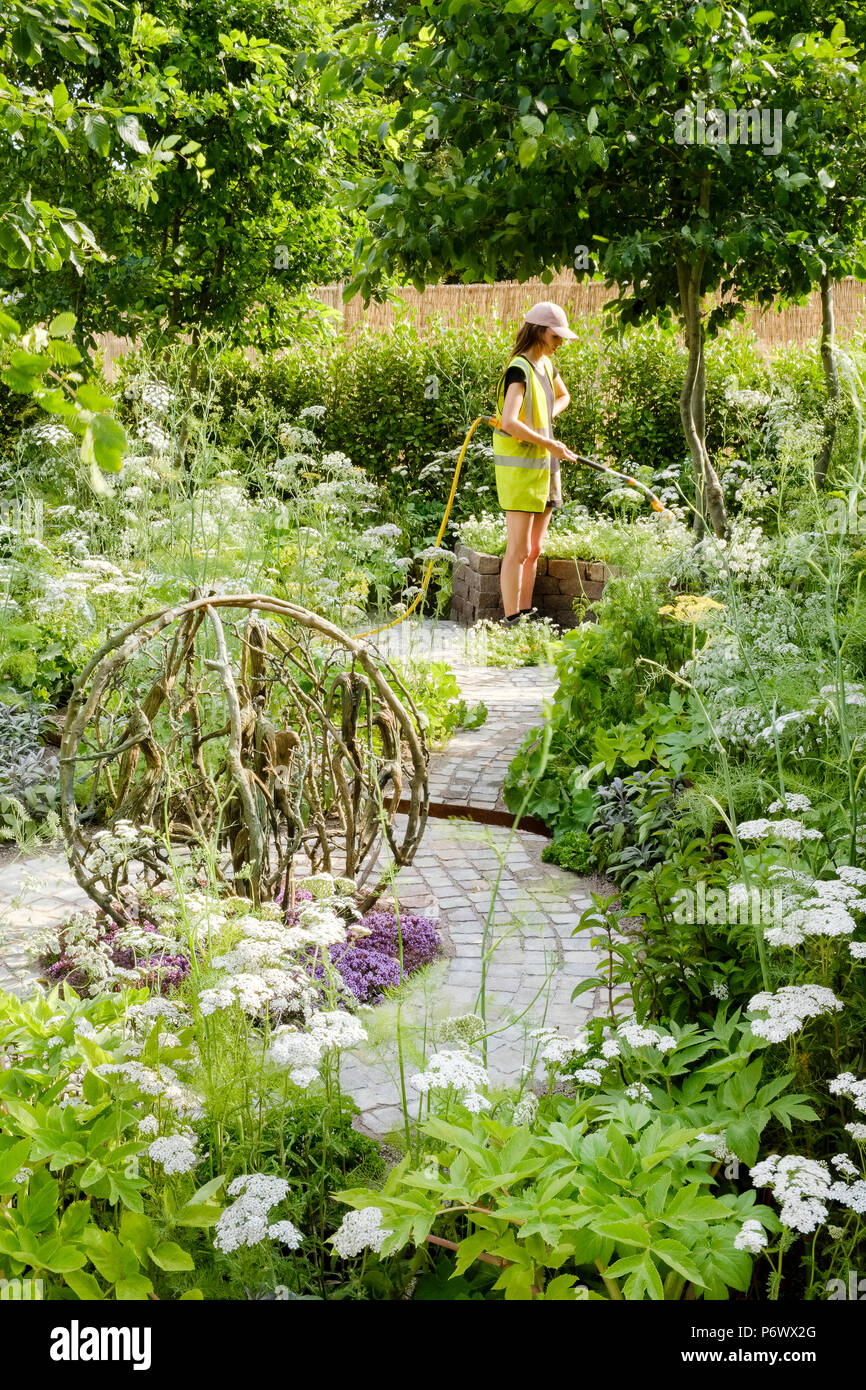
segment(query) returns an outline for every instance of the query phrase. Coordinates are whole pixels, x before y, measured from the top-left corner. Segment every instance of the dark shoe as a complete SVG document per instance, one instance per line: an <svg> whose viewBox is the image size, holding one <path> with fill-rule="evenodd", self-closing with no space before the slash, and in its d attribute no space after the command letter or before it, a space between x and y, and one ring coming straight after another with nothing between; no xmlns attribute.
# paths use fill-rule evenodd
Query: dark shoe
<svg viewBox="0 0 866 1390"><path fill-rule="evenodd" d="M505 616L499 620L499 625L506 628L514 628L519 624L520 618L520 613L508 616Z"/></svg>

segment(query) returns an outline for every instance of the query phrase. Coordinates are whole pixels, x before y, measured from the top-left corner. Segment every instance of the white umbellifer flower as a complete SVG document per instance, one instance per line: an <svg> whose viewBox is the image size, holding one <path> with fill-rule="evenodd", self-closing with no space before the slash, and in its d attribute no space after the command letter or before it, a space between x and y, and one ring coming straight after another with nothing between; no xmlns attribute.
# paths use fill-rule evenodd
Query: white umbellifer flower
<svg viewBox="0 0 866 1390"><path fill-rule="evenodd" d="M866 869L858 866L842 865L836 869L837 877L847 884L861 888L866 887Z"/></svg>
<svg viewBox="0 0 866 1390"><path fill-rule="evenodd" d="M289 1184L286 1180L273 1175L261 1174L243 1174L232 1180L227 1189L229 1196L245 1194L267 1204L268 1209L285 1198L289 1190Z"/></svg>
<svg viewBox="0 0 866 1390"><path fill-rule="evenodd" d="M275 1176L262 1174L244 1174L234 1179L228 1186L228 1194L238 1199L222 1212L216 1224L214 1245L226 1254L241 1247L253 1246L268 1238L279 1239L293 1248L303 1238L289 1222L268 1223L269 1210L285 1198L289 1188L288 1182Z"/></svg>
<svg viewBox="0 0 866 1390"><path fill-rule="evenodd" d="M820 831L805 827L801 822L789 819L774 821L764 819L742 822L737 829L737 835L742 840L760 839L770 837L793 843L798 843L804 840L820 840L822 836Z"/></svg>
<svg viewBox="0 0 866 1390"><path fill-rule="evenodd" d="M137 1125L139 1132L145 1135L157 1135L159 1127L157 1119L154 1115L147 1115L140 1120Z"/></svg>
<svg viewBox="0 0 866 1390"><path fill-rule="evenodd" d="M254 1198L244 1195L223 1211L216 1224L214 1238L215 1247L225 1253L230 1253L241 1247L251 1247L266 1239L268 1234L267 1207Z"/></svg>
<svg viewBox="0 0 866 1390"><path fill-rule="evenodd" d="M22 1185L27 1182L29 1178L33 1176L33 1170L28 1167L21 1167L11 1180L16 1184L20 1184Z"/></svg>
<svg viewBox="0 0 866 1390"><path fill-rule="evenodd" d="M849 952L854 959L861 960L866 959L866 942L849 942Z"/></svg>
<svg viewBox="0 0 866 1390"><path fill-rule="evenodd" d="M759 1221L755 1219L748 1219L743 1224L734 1241L734 1249L744 1250L754 1254L760 1254L761 1250L767 1245L767 1237Z"/></svg>
<svg viewBox="0 0 866 1390"><path fill-rule="evenodd" d="M410 1085L423 1095L432 1090L453 1088L460 1093L472 1095L481 1087L490 1084L485 1068L471 1059L465 1052L458 1050L440 1050L433 1053L426 1063L426 1070L410 1077Z"/></svg>
<svg viewBox="0 0 866 1390"><path fill-rule="evenodd" d="M164 384L154 381L148 381L141 386L140 397L143 404L156 415L163 414L169 409L173 398L171 392Z"/></svg>
<svg viewBox="0 0 866 1390"><path fill-rule="evenodd" d="M512 1124L529 1126L533 1123L537 1115L539 1106L538 1098L530 1093L525 1096L515 1105L512 1118Z"/></svg>
<svg viewBox="0 0 866 1390"><path fill-rule="evenodd" d="M577 1069L573 1074L573 1080L581 1084L600 1085L602 1080L602 1075L601 1071L591 1066L587 1066Z"/></svg>
<svg viewBox="0 0 866 1390"><path fill-rule="evenodd" d="M156 1018L162 1019L173 1027L184 1026L189 1023L189 1016L186 1007L172 1000L168 1000L160 996L154 996L142 1004L130 1006L127 1011L127 1018L137 1025L140 1021L151 1024Z"/></svg>
<svg viewBox="0 0 866 1390"><path fill-rule="evenodd" d="M766 1013L767 1018L751 1020L750 1026L753 1033L772 1042L781 1042L800 1030L807 1019L843 1009L843 1005L828 988L812 984L796 986L785 986L775 993L761 992L751 998L748 1007L750 1012L760 1011Z"/></svg>
<svg viewBox="0 0 866 1390"><path fill-rule="evenodd" d="M283 1067L298 1067L317 1068L322 1058L325 1047L323 1039L295 1029L286 1028L278 1031L274 1034L267 1056L275 1065Z"/></svg>
<svg viewBox="0 0 866 1390"><path fill-rule="evenodd" d="M479 1113L490 1108L490 1101L479 1092L475 1091L469 1092L464 1092L461 1097L461 1104L471 1113Z"/></svg>
<svg viewBox="0 0 866 1390"><path fill-rule="evenodd" d="M828 1089L831 1094L846 1096L851 1099L860 1111L866 1113L866 1079L859 1079L849 1072L844 1072L828 1082Z"/></svg>
<svg viewBox="0 0 866 1390"><path fill-rule="evenodd" d="M717 999L722 1000L729 998L729 989L726 983L722 980L715 980L710 989L710 994Z"/></svg>
<svg viewBox="0 0 866 1390"><path fill-rule="evenodd" d="M845 1126L846 1131L850 1133L855 1140L861 1142L866 1141L866 1124L855 1122L848 1122Z"/></svg>
<svg viewBox="0 0 866 1390"><path fill-rule="evenodd" d="M859 1170L849 1157L844 1154L838 1154L832 1157L830 1161L837 1170L845 1176L853 1178L859 1178L860 1174Z"/></svg>
<svg viewBox="0 0 866 1390"><path fill-rule="evenodd" d="M289 1076L293 1083L302 1089L307 1089L318 1080L320 1079L320 1073L316 1067L297 1067L290 1070Z"/></svg>
<svg viewBox="0 0 866 1390"><path fill-rule="evenodd" d="M720 1162L727 1163L735 1159L735 1155L728 1148L726 1142L726 1134L724 1131L720 1134L706 1133L701 1133L696 1137L700 1140L713 1144L713 1154Z"/></svg>
<svg viewBox="0 0 866 1390"><path fill-rule="evenodd" d="M302 1233L287 1219L268 1225L268 1237L277 1240L291 1249L296 1249L304 1239Z"/></svg>
<svg viewBox="0 0 866 1390"><path fill-rule="evenodd" d="M148 1155L162 1166L166 1175L190 1172L197 1166L200 1161L196 1152L195 1139L185 1135L176 1134L164 1136L154 1140L147 1149Z"/></svg>
<svg viewBox="0 0 866 1390"><path fill-rule="evenodd" d="M199 1007L203 1017L207 1017L220 1010L232 1007L235 1002L235 996L232 990L227 989L206 989L200 992L198 996Z"/></svg>
<svg viewBox="0 0 866 1390"><path fill-rule="evenodd" d="M812 804L809 798L803 794L790 793L772 803L767 809L768 816L772 816L782 811L786 811L790 813L801 813L812 809Z"/></svg>
<svg viewBox="0 0 866 1390"><path fill-rule="evenodd" d="M677 1045L676 1040L669 1035L660 1035L654 1029L646 1028L636 1022L636 1018L632 1017L622 1022L618 1028L619 1037L633 1047L652 1046L663 1052L674 1050Z"/></svg>
<svg viewBox="0 0 866 1390"><path fill-rule="evenodd" d="M619 1044L615 1038L608 1038L603 1041L601 1047L601 1051L604 1058L609 1059L615 1058L621 1055L621 1050Z"/></svg>
<svg viewBox="0 0 866 1390"><path fill-rule="evenodd" d="M754 1187L770 1187L776 1199L781 1204L780 1219L784 1225L805 1234L811 1234L827 1217L827 1202L834 1195L832 1178L826 1163L796 1155L781 1157L776 1153L752 1167L750 1174Z"/></svg>
<svg viewBox="0 0 866 1390"><path fill-rule="evenodd" d="M354 1047L367 1040L368 1035L357 1019L353 1015L338 1010L315 1013L310 1020L310 1034L323 1048L334 1047L340 1049Z"/></svg>
<svg viewBox="0 0 866 1390"><path fill-rule="evenodd" d="M626 1086L624 1094L630 1099L647 1103L652 1103L652 1094L648 1087L642 1082L636 1082Z"/></svg>
<svg viewBox="0 0 866 1390"><path fill-rule="evenodd" d="M393 1232L382 1227L382 1210L374 1206L348 1212L344 1217L339 1228L330 1239L337 1254L343 1258L350 1258L369 1248L378 1254L384 1241Z"/></svg>
<svg viewBox="0 0 866 1390"><path fill-rule="evenodd" d="M570 1038L555 1036L551 1036L542 1048L540 1055L543 1061L554 1064L567 1062L578 1056L583 1056L591 1049L592 1044L585 1031L580 1031Z"/></svg>

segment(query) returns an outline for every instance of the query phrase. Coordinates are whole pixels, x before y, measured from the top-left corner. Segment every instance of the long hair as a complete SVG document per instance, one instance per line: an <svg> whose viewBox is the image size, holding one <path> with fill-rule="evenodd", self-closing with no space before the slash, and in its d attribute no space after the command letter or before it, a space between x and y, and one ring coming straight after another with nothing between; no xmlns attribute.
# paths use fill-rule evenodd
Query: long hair
<svg viewBox="0 0 866 1390"><path fill-rule="evenodd" d="M546 326L530 323L523 323L519 328L511 354L511 357L524 355L529 350L534 347L543 336L546 331Z"/></svg>

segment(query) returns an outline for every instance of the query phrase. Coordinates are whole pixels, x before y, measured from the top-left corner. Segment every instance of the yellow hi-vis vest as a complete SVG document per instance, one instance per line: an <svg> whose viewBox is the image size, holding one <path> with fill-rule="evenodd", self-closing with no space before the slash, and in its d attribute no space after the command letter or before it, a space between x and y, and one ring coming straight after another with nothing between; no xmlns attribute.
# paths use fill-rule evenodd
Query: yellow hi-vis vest
<svg viewBox="0 0 866 1390"><path fill-rule="evenodd" d="M498 428L494 431L493 442L496 481L499 504L504 509L539 513L545 510L550 488L550 454L540 446L517 439ZM515 366L523 370L526 380L523 401L518 417L527 426L549 437L553 437L546 396L533 365L524 357L514 356L507 367ZM500 418L504 407L504 371L497 386L497 405ZM553 385L553 372L548 358L541 358L542 366Z"/></svg>

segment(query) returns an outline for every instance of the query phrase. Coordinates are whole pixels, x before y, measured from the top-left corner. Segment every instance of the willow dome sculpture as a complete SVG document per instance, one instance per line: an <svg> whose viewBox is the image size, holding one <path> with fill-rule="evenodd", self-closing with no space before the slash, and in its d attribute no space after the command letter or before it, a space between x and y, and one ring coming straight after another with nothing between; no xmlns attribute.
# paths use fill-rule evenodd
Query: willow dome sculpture
<svg viewBox="0 0 866 1390"><path fill-rule="evenodd" d="M324 871L354 879L360 907L367 908L380 894L387 877L387 857L397 867L410 863L425 827L428 808L427 749L418 711L393 669L337 627L305 608L264 594L220 595L195 590L190 600L145 617L110 637L82 671L70 701L60 751L62 822L69 859L79 885L116 921L124 920L123 900L131 879L142 876L149 887L172 877L174 855L205 855L228 889L261 904L285 893L297 858L310 873Z"/></svg>

